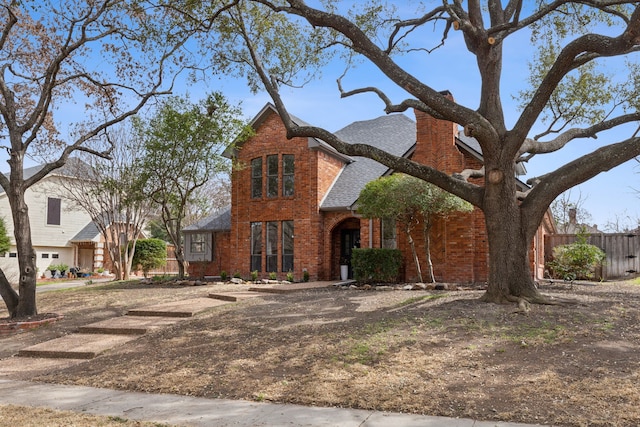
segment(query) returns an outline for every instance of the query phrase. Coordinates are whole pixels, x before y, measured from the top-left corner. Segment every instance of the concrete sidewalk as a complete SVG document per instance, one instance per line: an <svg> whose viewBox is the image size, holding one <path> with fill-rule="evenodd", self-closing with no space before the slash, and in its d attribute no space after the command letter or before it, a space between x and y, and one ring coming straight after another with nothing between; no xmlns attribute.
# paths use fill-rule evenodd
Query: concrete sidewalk
<svg viewBox="0 0 640 427"><path fill-rule="evenodd" d="M163 394L151 394L119 391L81 386L71 386L0 379L0 404L8 404L48 408L124 418L132 420L149 421L183 426L250 427L264 426L359 427L523 427L532 425L504 422L491 422L397 413L388 413L369 410L311 407L293 405L219 399L209 399Z"/></svg>

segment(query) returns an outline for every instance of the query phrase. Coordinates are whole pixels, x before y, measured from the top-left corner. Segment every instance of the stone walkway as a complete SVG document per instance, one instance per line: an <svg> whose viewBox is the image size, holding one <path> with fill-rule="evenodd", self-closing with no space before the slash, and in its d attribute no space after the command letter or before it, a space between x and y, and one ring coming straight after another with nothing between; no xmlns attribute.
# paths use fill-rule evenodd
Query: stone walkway
<svg viewBox="0 0 640 427"><path fill-rule="evenodd" d="M204 297L165 303L129 310L125 316L117 317L97 322L80 327L77 332L58 338L27 347L19 351L17 357L61 359L75 359L82 360L91 359L108 350L131 341L152 330L172 325L211 308L250 298L258 297L263 293L286 293L309 289L332 286L335 282L312 282L253 287L247 291L215 293L210 293ZM4 369L0 364L0 376Z"/></svg>

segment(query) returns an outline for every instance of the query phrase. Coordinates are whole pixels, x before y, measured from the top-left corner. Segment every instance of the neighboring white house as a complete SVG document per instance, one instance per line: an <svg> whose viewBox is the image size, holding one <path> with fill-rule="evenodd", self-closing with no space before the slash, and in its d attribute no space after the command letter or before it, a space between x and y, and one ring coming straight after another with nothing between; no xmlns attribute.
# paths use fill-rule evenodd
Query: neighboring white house
<svg viewBox="0 0 640 427"><path fill-rule="evenodd" d="M33 244L37 257L38 276L44 275L51 264L65 264L71 267L76 266L90 270L101 266L102 250L99 233L92 233L88 236L90 229L95 227L88 213L65 197L59 180L73 179L69 173L65 174L69 169L63 167L53 172L26 191L25 197L29 212ZM0 258L0 267L11 282L18 280L18 266L12 217L6 193L0 187L0 214L4 219L12 245L10 251ZM25 178L37 172L42 166L24 169Z"/></svg>

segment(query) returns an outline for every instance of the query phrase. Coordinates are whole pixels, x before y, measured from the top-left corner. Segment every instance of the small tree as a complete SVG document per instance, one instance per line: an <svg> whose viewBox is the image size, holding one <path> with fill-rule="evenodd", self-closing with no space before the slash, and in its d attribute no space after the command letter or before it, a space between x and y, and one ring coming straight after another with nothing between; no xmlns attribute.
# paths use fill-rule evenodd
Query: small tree
<svg viewBox="0 0 640 427"><path fill-rule="evenodd" d="M141 233L151 209L151 204L147 196L140 191L142 185L136 163L140 156L139 149L128 127L118 126L107 130L108 137L114 144L110 161L94 156L82 156L82 161L69 162L66 167L73 179L60 180L59 188L62 194L90 215L93 222L104 239L114 270L117 280L128 280L134 254L131 248L135 248L135 243Z"/></svg>
<svg viewBox="0 0 640 427"><path fill-rule="evenodd" d="M197 203L198 189L206 185L214 176L228 171L230 167L229 161L221 156L223 150L231 144L233 138L239 135L250 135L250 130L240 118L241 114L239 107L230 105L221 93L213 93L198 104L191 104L187 98L174 97L161 104L154 116L146 122L141 120L136 122L137 131L142 140L142 149L144 156L140 163L140 172L145 181L145 193L159 208L159 216L175 249L179 277L183 277L185 272L182 231L188 205Z"/></svg>
<svg viewBox="0 0 640 427"><path fill-rule="evenodd" d="M552 273L553 277L567 280L582 279L593 279L596 267L602 264L606 257L605 253L596 246L587 243L587 235L580 233L577 237L577 241L573 243L558 246L553 249L553 260L547 264Z"/></svg>
<svg viewBox="0 0 640 427"><path fill-rule="evenodd" d="M145 279L148 275L148 272L152 269L161 267L166 264L167 250L166 243L160 239L151 238L147 239L139 239L135 244L135 249L132 264L142 269Z"/></svg>
<svg viewBox="0 0 640 427"><path fill-rule="evenodd" d="M361 192L358 201L358 212L365 217L389 218L394 219L402 226L410 246L419 281L423 281L422 272L414 241L412 234L415 227L421 223L425 244L425 248L431 281L435 283L430 253L430 240L429 236L433 222L437 217L445 217L456 211L472 211L472 206L455 196L417 178L402 174L395 174L369 182Z"/></svg>

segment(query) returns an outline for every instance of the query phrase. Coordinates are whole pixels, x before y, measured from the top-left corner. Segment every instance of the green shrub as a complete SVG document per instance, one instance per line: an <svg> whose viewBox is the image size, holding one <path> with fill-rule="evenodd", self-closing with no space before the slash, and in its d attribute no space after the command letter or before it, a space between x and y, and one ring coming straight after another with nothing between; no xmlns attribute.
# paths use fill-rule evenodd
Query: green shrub
<svg viewBox="0 0 640 427"><path fill-rule="evenodd" d="M228 277L227 272L223 270L223 272L222 270L220 274L221 280L221 281L226 282Z"/></svg>
<svg viewBox="0 0 640 427"><path fill-rule="evenodd" d="M395 249L367 248L365 249L354 249L352 253L351 263L353 270L354 278L357 282L370 283L379 282L383 283L398 282L402 264L402 255L400 250Z"/></svg>
<svg viewBox="0 0 640 427"><path fill-rule="evenodd" d="M237 279L241 278L241 276L240 272L236 271L233 275L233 277Z"/></svg>
<svg viewBox="0 0 640 427"><path fill-rule="evenodd" d="M134 266L138 267L143 271L144 277L147 277L148 273L151 269L157 268L165 265L167 256L166 244L162 239L150 238L148 239L138 239L135 246L135 251L132 263Z"/></svg>
<svg viewBox="0 0 640 427"><path fill-rule="evenodd" d="M596 246L587 243L585 235L578 235L577 241L573 243L558 246L553 249L553 260L546 264L553 277L567 280L582 279L593 279L595 275L595 268L603 264L606 256L604 252Z"/></svg>
<svg viewBox="0 0 640 427"><path fill-rule="evenodd" d="M303 272L303 282L309 282L310 278L309 272L305 269Z"/></svg>
<svg viewBox="0 0 640 427"><path fill-rule="evenodd" d="M294 280L294 276L292 271L289 271L286 276L286 280L290 282L293 282Z"/></svg>
<svg viewBox="0 0 640 427"><path fill-rule="evenodd" d="M276 280L277 278L277 273L275 272L270 272L269 275L269 279L272 280Z"/></svg>
<svg viewBox="0 0 640 427"><path fill-rule="evenodd" d="M251 272L251 280L255 282L256 280L257 282L258 276L258 272L259 271L255 270Z"/></svg>

